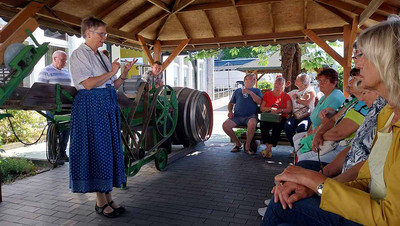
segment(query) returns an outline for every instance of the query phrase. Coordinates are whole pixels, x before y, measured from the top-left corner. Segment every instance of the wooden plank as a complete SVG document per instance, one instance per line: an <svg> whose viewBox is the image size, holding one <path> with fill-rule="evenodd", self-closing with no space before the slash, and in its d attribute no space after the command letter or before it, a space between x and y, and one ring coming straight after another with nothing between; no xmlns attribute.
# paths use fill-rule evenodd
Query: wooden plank
<svg viewBox="0 0 400 226"><path fill-rule="evenodd" d="M352 24L353 18L347 15L334 7L318 2L316 2L316 3L324 8L329 11L336 15L340 18L346 22L350 24Z"/></svg>
<svg viewBox="0 0 400 226"><path fill-rule="evenodd" d="M346 97L349 95L344 88L345 87L346 87L348 83L348 79L351 67L351 63L350 65L348 61L349 57L351 60L351 52L349 56L349 50L352 49L351 36L351 25L347 24L345 25L344 26L344 46L343 44L344 52L344 60L346 63L343 67L343 92Z"/></svg>
<svg viewBox="0 0 400 226"><path fill-rule="evenodd" d="M171 14L170 14L165 18L163 18L161 22L156 29L156 35L155 39L158 39L159 38L160 34L163 30L165 26L165 25L169 18L170 18Z"/></svg>
<svg viewBox="0 0 400 226"><path fill-rule="evenodd" d="M169 13L171 13L171 11L169 7L170 6L168 6L163 2L160 0L148 0L146 1L150 2L161 9Z"/></svg>
<svg viewBox="0 0 400 226"><path fill-rule="evenodd" d="M216 1L218 2L207 3L203 3L199 4L191 5L180 11L182 12L198 10L206 10L220 8L232 7L235 6L231 3L233 2L225 1ZM237 6L245 6L259 4L263 4L273 2L280 2L283 0L237 0L236 5Z"/></svg>
<svg viewBox="0 0 400 226"><path fill-rule="evenodd" d="M399 8L389 4L385 2L383 3L382 3L378 9L378 11L380 11L387 14L387 15L394 14L399 14L400 10ZM353 0L351 1L359 3L365 6L368 6L371 0Z"/></svg>
<svg viewBox="0 0 400 226"><path fill-rule="evenodd" d="M131 30L130 33L137 34L139 33L146 28L159 20L164 18L165 17L169 15L169 14L165 12L161 12L159 13L153 17L147 20L142 23L137 27Z"/></svg>
<svg viewBox="0 0 400 226"><path fill-rule="evenodd" d="M351 66L351 62L352 58L351 58L353 50L353 44L357 36L358 30L358 21L359 17L357 15L353 20L353 22L351 28L350 34L348 42L349 46L348 47L347 52L345 55L349 56L348 57L347 59L345 58L346 65L350 67Z"/></svg>
<svg viewBox="0 0 400 226"><path fill-rule="evenodd" d="M267 7L268 12L270 19L271 23L272 33L275 33L276 29L276 25L274 20L273 11L273 4L271 3L272 4L268 4Z"/></svg>
<svg viewBox="0 0 400 226"><path fill-rule="evenodd" d="M350 12L355 13L353 14L360 15L364 10L364 9L353 5L349 3L344 2L335 0L314 0L314 1L322 3L340 9ZM386 20L386 16L383 16L377 13L373 13L370 17L370 19L380 22Z"/></svg>
<svg viewBox="0 0 400 226"><path fill-rule="evenodd" d="M210 16L208 12L209 11L203 10L201 11L204 13L208 23L210 27L210 29L214 38L217 37L215 30L215 28L210 18Z"/></svg>
<svg viewBox="0 0 400 226"><path fill-rule="evenodd" d="M385 0L372 0L364 11L361 13L359 21L359 25L363 25L367 19L369 19L373 13L377 10L384 1Z"/></svg>
<svg viewBox="0 0 400 226"><path fill-rule="evenodd" d="M179 23L181 26L181 27L185 34L186 38L190 38L190 36L188 32L189 28L183 23L181 18L179 17L181 17L180 14L175 14L176 17L179 22Z"/></svg>
<svg viewBox="0 0 400 226"><path fill-rule="evenodd" d="M95 12L96 17L101 18L99 19L103 19L105 18L115 10L116 10L119 8L125 6L123 5L129 1L130 0L118 0L116 1L112 1L108 4L107 4L103 7L96 13Z"/></svg>
<svg viewBox="0 0 400 226"><path fill-rule="evenodd" d="M26 34L26 29L30 29L33 33L38 26L38 24L35 19L31 17L23 24L17 28L14 29L12 34L5 40L0 44L0 63L1 65L4 61L4 54L6 49L10 44L15 43L22 43L28 36L27 32Z"/></svg>
<svg viewBox="0 0 400 226"><path fill-rule="evenodd" d="M117 29L123 28L122 27L126 24L127 24L135 19L141 15L149 9L155 5L151 4L153 3L147 2L145 4L140 7L136 9L136 8L128 12L128 13L121 17L121 19L116 22L112 25L111 26Z"/></svg>
<svg viewBox="0 0 400 226"><path fill-rule="evenodd" d="M295 38L304 37L304 33L300 30L298 31L294 31L274 33L267 33L252 35L234 36L211 38L191 39L189 44L200 45L198 44L206 45L204 44L225 43L240 42L249 41L247 42L254 41L259 41L273 39L290 39ZM315 29L313 30L316 34L321 35L338 35L343 36L343 27L333 27L331 28ZM180 42L180 40L170 40L166 41L161 41L162 46L171 46L169 45L177 46Z"/></svg>
<svg viewBox="0 0 400 226"><path fill-rule="evenodd" d="M335 60L343 67L345 67L344 59L333 49L323 40L319 37L318 36L316 33L309 29L303 29L302 32L306 35L315 43L320 47Z"/></svg>
<svg viewBox="0 0 400 226"><path fill-rule="evenodd" d="M174 6L174 12L172 13L176 13L179 12L195 1L196 0L186 0L188 1L184 2L178 6L177 6L176 10Z"/></svg>
<svg viewBox="0 0 400 226"><path fill-rule="evenodd" d="M150 65L152 66L154 63L154 61L149 50L146 42L142 36L138 35L137 34L137 39L138 39L141 45L141 47L143 51L144 52L146 57L148 60Z"/></svg>
<svg viewBox="0 0 400 226"><path fill-rule="evenodd" d="M0 43L2 43L11 36L13 32L26 22L29 18L34 16L39 10L43 8L44 4L43 4L36 2L31 2L7 23L7 25L1 30L0 37Z"/></svg>
<svg viewBox="0 0 400 226"><path fill-rule="evenodd" d="M240 13L238 8L236 7L235 6L235 10L238 18L239 24L241 35L244 35L245 31L244 25L243 23L243 19Z"/></svg>
<svg viewBox="0 0 400 226"><path fill-rule="evenodd" d="M176 47L169 57L167 58L165 62L163 62L162 68L163 72L174 59L177 55L178 56L181 51L186 47L190 40L191 39L184 39L186 40L182 40L180 44Z"/></svg>
<svg viewBox="0 0 400 226"><path fill-rule="evenodd" d="M153 51L154 55L153 53L154 57L154 61L160 61L161 63L161 42L159 40L155 40L154 43L154 49Z"/></svg>

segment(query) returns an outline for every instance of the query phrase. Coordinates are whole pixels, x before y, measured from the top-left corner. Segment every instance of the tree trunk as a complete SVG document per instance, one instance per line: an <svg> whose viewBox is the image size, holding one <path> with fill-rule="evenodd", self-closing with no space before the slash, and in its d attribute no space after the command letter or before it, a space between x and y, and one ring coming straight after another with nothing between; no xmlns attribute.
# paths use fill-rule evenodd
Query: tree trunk
<svg viewBox="0 0 400 226"><path fill-rule="evenodd" d="M290 44L285 44L281 45L281 51L282 61L281 65L283 70L283 74L282 75L286 80L291 82L290 86L286 88L286 92L296 88L294 84L294 82L298 74L300 74L301 66L301 50L300 46L296 43L292 43Z"/></svg>

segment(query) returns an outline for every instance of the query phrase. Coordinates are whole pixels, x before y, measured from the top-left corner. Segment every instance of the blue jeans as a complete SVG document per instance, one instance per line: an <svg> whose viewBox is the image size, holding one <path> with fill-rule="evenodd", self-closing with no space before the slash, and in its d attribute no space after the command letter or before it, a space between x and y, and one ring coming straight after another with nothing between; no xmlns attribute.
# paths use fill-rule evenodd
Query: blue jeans
<svg viewBox="0 0 400 226"><path fill-rule="evenodd" d="M301 121L296 120L294 117L290 117L286 122L284 126L284 130L288 139L293 147L294 147L293 140L293 136L297 133L306 132L311 124L310 116L305 118Z"/></svg>
<svg viewBox="0 0 400 226"><path fill-rule="evenodd" d="M293 204L293 209L288 208L284 210L279 202L274 204L273 196L262 221L261 226L289 225L355 225L361 225L354 222L346 219L336 214L323 210L319 208L320 202L320 198L315 196L300 200Z"/></svg>

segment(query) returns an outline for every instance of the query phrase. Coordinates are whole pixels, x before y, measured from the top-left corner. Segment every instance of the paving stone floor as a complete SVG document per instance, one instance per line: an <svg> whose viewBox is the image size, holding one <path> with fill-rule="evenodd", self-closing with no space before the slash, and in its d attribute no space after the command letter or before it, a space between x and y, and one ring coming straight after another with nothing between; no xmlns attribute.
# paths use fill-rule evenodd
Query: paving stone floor
<svg viewBox="0 0 400 226"><path fill-rule="evenodd" d="M68 187L68 164L50 171L3 186L3 201L0 205L0 225L147 225L260 225L261 217L257 215L257 210L270 195L270 191L273 185L273 176L282 171L292 159L288 158L290 150L286 147L278 146L271 161L264 160L259 155L249 156L243 152L237 153L230 153L233 144L218 141L218 136L213 139L189 151L193 153L185 155L181 152L181 156L169 164L165 172L158 172L153 163L144 166L137 175L128 179L128 190L114 189L113 194L116 201L122 204L127 208L127 212L115 219L107 219L94 212L95 194L77 194L71 193Z"/></svg>

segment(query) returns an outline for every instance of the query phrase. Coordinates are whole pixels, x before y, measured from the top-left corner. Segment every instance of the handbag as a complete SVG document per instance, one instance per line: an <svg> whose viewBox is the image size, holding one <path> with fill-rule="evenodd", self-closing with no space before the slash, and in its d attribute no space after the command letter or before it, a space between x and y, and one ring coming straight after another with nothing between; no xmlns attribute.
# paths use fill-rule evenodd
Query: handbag
<svg viewBox="0 0 400 226"><path fill-rule="evenodd" d="M262 112L261 114L260 121L271 122L277 123L281 122L282 117L281 114L277 114L269 112ZM283 95L281 103L281 108L282 108L284 101L285 96L285 92L284 91L282 95ZM277 104L273 104L271 107L275 105Z"/></svg>
<svg viewBox="0 0 400 226"><path fill-rule="evenodd" d="M298 110L294 112L293 111L293 116L297 121L301 121L302 119L307 117L310 116L311 112L310 113L310 108L307 106L305 106L303 107Z"/></svg>

